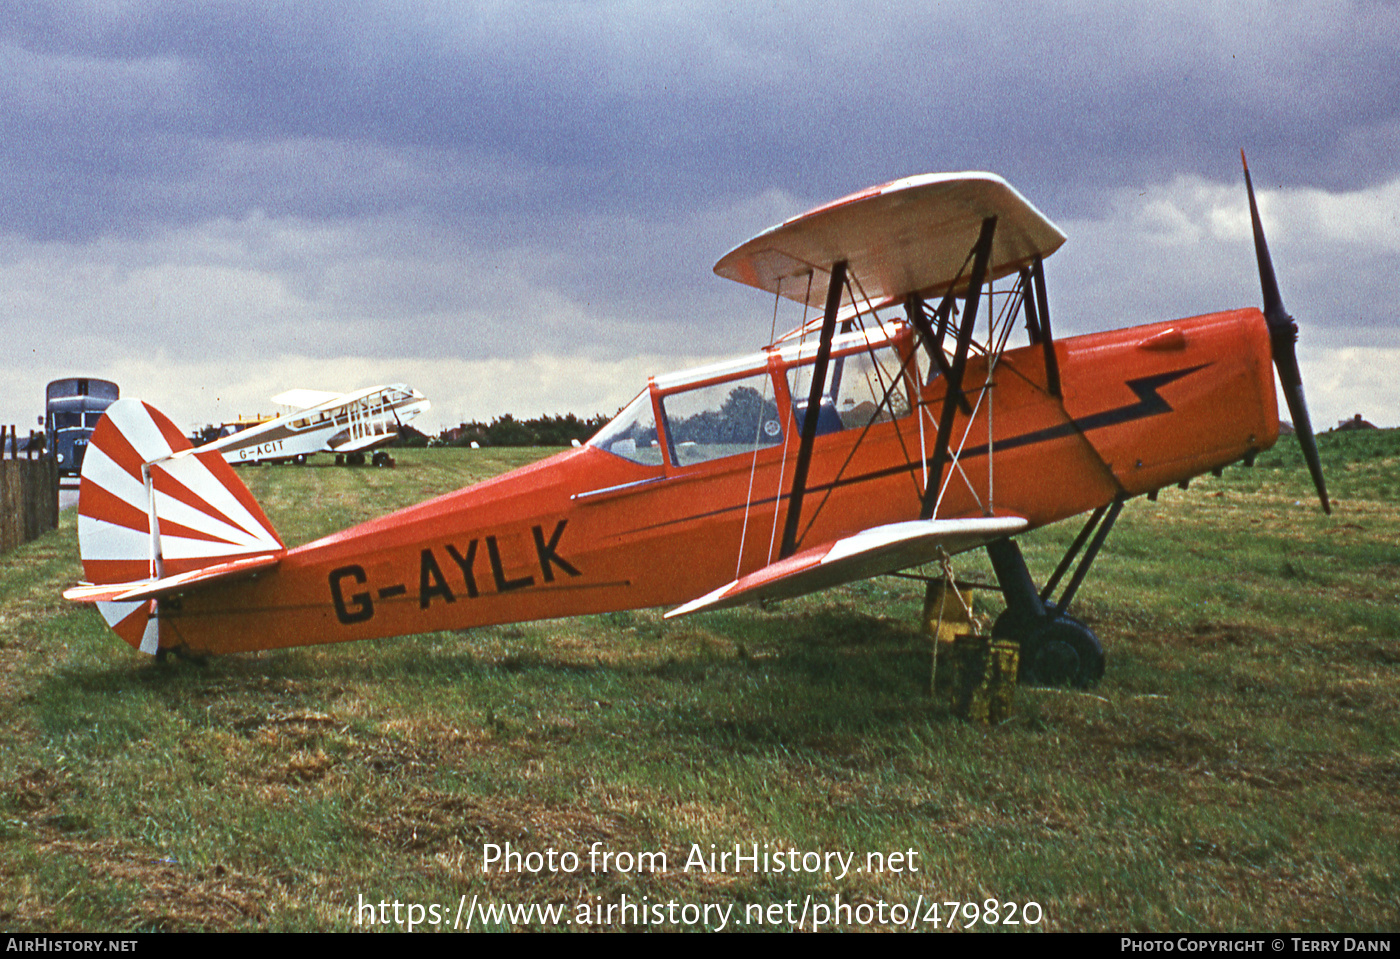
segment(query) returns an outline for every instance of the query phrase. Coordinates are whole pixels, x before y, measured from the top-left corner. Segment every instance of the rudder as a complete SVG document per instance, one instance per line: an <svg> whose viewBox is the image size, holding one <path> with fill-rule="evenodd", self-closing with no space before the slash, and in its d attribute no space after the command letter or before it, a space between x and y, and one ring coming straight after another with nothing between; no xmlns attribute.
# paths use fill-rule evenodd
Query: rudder
<svg viewBox="0 0 1400 959"><path fill-rule="evenodd" d="M92 435L81 473L78 532L85 578L92 584L142 584L247 557L282 552L286 547L246 487L218 452L199 453L164 414L138 399L123 399L109 407ZM98 608L109 625L130 645L154 654L162 644L157 598L131 602L97 601Z"/></svg>

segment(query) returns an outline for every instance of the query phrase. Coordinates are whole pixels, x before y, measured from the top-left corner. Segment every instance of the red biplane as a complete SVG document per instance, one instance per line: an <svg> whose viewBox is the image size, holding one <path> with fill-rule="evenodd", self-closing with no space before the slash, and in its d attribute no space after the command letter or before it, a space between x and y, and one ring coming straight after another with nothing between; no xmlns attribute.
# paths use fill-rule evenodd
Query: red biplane
<svg viewBox="0 0 1400 959"><path fill-rule="evenodd" d="M1092 631L1068 614L1071 600L1125 501L1253 457L1277 441L1273 360L1324 509L1328 503L1294 355L1296 327L1282 306L1245 168L1265 305L1066 339L1053 337L1041 261L1064 243L1065 235L1005 181L989 173L927 174L868 189L788 220L726 254L715 272L818 312L759 353L655 379L584 447L290 550L220 455L191 449L171 421L138 400L120 400L96 429L83 467L78 526L86 582L64 595L96 604L118 635L144 652L220 653L345 641L644 607L674 606L668 616L791 597L852 580L907 569L959 551L986 547L1007 605L993 633L1021 641L1023 674L1040 682L1086 684L1103 674L1103 650ZM1034 585L1013 536L1086 512L1091 518L1043 590ZM1012 329L1025 325L1030 344L1008 349ZM1059 599L1052 592L1077 559L1079 563Z"/></svg>

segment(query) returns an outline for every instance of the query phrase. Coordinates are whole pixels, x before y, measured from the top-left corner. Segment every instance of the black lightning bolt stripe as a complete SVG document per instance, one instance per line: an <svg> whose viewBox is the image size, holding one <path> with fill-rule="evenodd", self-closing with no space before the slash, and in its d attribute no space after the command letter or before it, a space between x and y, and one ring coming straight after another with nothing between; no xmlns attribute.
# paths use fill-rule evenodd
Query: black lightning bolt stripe
<svg viewBox="0 0 1400 959"><path fill-rule="evenodd" d="M1127 381L1125 385L1138 397L1138 402L1093 414L1053 427L1024 434L995 443L995 448L1002 450L1021 447L1082 432L1113 426L1170 412L1173 408L1159 395L1158 390L1167 384L1204 368L1211 364L1202 364L1197 366ZM988 444L982 445L966 448L962 454L963 458L987 455Z"/></svg>
<svg viewBox="0 0 1400 959"><path fill-rule="evenodd" d="M1208 363L1126 381L1124 385L1138 397L1137 402L1092 414L1056 426L1019 435L995 442L996 450L1013 449L1151 417L1170 412L1172 408L1158 392L1161 387L1212 365ZM884 478L917 469L918 463L887 468L809 487L808 494ZM745 505L733 505L638 528L638 532L720 515L744 509ZM963 449L960 460L988 455L988 444ZM764 506L790 497L786 494L753 500L749 508Z"/></svg>

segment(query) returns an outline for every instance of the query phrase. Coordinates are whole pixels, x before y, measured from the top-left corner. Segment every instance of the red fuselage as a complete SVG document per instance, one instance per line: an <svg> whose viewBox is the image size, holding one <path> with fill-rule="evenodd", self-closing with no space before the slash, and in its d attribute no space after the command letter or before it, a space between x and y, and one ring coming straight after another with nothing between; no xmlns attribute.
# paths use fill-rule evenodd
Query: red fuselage
<svg viewBox="0 0 1400 959"><path fill-rule="evenodd" d="M752 361L652 382L632 414L646 427L608 448L591 444L288 551L277 567L256 579L210 586L162 605L160 645L212 653L326 643L682 603L773 562L788 504L803 392L795 387L811 355L792 348L761 353ZM1034 528L1208 472L1273 445L1279 430L1268 334L1260 311L1246 309L1058 341L1056 348L1064 397L1049 394L1040 346L1002 352L989 383L987 358L972 356L963 381L972 416L959 412L952 435L960 462L950 470L937 517L1021 516ZM860 428L837 422L816 439L799 530L799 550L874 526L917 518L945 391L944 379L921 372L912 330L901 328L882 340L898 377L884 415ZM729 382L750 384L763 409L752 419L764 441L741 449L693 437L706 415L703 397L733 397ZM854 383L857 358L866 348L837 345ZM856 397L846 401L849 420L863 408Z"/></svg>

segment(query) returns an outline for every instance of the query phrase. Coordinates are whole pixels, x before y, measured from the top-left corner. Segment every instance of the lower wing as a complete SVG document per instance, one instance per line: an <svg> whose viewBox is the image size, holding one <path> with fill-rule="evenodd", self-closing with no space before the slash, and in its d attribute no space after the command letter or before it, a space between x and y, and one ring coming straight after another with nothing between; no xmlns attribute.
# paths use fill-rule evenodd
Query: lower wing
<svg viewBox="0 0 1400 959"><path fill-rule="evenodd" d="M1024 531L1030 524L1022 517L988 517L960 519L918 520L882 525L806 550L755 571L667 613L667 618L764 601L795 597L848 582L889 573L931 561L941 553L957 553Z"/></svg>

